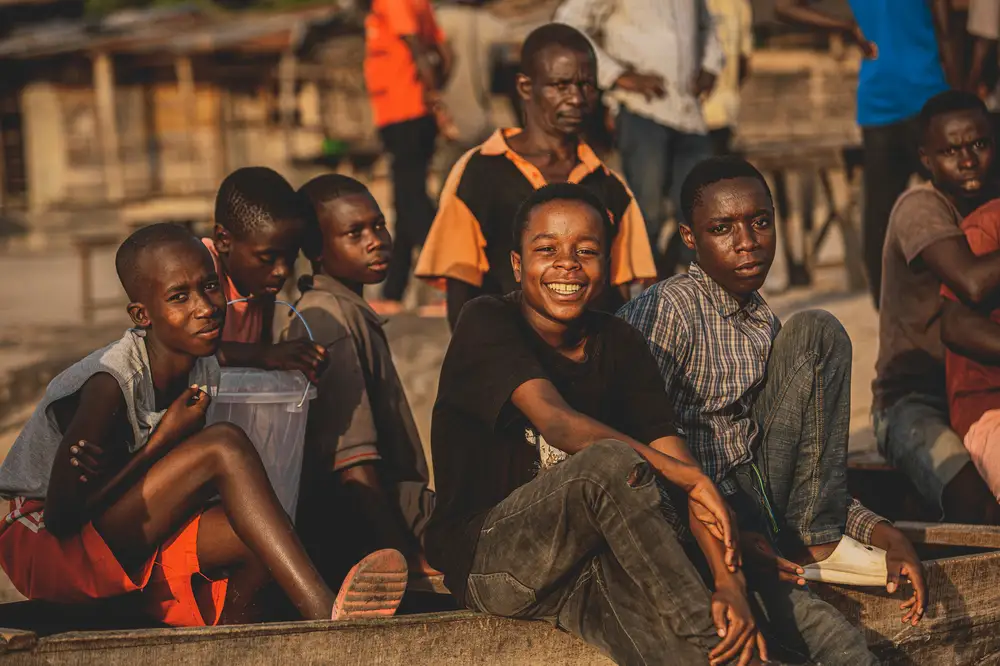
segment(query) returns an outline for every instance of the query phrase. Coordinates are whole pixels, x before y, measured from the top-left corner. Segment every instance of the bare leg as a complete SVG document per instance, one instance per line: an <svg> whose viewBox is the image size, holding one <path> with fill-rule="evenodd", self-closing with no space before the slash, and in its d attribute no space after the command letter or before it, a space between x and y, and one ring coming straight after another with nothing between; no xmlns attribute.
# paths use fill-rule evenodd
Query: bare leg
<svg viewBox="0 0 1000 666"><path fill-rule="evenodd" d="M217 424L204 430L178 445L153 466L142 479L94 521L94 525L127 573L134 575L163 542L218 494L222 500L222 508L235 536L255 555L306 619L330 619L335 598L307 556L287 516L277 500L257 453L243 432L231 424Z"/></svg>
<svg viewBox="0 0 1000 666"><path fill-rule="evenodd" d="M201 516L197 545L199 563L203 571L215 578L228 577L228 584L225 602L218 624L242 624L264 621L275 604L262 600L262 592L273 591L273 581L266 567L246 546L234 532L229 521L221 507L212 507Z"/></svg>

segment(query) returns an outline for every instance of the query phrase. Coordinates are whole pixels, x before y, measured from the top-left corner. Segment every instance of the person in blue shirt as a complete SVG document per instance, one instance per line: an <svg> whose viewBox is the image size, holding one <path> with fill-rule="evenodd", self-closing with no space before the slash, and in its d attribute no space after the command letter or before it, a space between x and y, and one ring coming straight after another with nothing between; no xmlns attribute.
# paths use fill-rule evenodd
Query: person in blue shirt
<svg viewBox="0 0 1000 666"><path fill-rule="evenodd" d="M860 44L865 56L860 72L857 96L857 121L862 128L865 153L863 250L871 293L878 308L881 287L882 253L889 216L895 201L906 188L911 175L920 169L917 151L917 116L927 100L950 87L959 87L962 76L958 70L959 44L949 35L949 0L849 0L854 20L836 18L809 6L812 0L776 0L776 12L785 20L844 35Z"/></svg>

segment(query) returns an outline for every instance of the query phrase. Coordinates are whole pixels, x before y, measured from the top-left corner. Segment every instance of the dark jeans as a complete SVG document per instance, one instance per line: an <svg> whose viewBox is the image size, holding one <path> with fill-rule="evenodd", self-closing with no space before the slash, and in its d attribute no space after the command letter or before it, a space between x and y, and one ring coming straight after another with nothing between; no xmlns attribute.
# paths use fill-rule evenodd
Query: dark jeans
<svg viewBox="0 0 1000 666"><path fill-rule="evenodd" d="M431 115L385 126L379 130L383 145L392 158L391 169L395 215L395 232L393 252L388 271L383 287L383 297L390 300L401 300L409 280L413 252L416 247L423 245L435 215L435 207L427 192L427 182L429 167L434 154L438 126Z"/></svg>
<svg viewBox="0 0 1000 666"><path fill-rule="evenodd" d="M850 338L838 320L828 312L813 310L794 315L783 326L774 341L767 367L766 381L751 410L751 416L762 428L761 445L755 453L756 463L768 487L768 497L782 530L782 546L817 545L836 541L843 535L850 496L847 487L846 465L850 415L850 392L852 349ZM749 489L754 475L748 464L737 469L737 480L742 488Z"/></svg>
<svg viewBox="0 0 1000 666"><path fill-rule="evenodd" d="M678 232L672 236L664 253L659 252L658 239L665 220L662 208L664 194L668 195L672 203L675 218L681 222L680 191L684 180L695 165L713 155L713 144L708 135L688 134L660 124L655 121L622 108L617 119L618 142L625 178L644 217L661 278L672 274L679 265L687 266L693 259L693 252L684 246Z"/></svg>
<svg viewBox="0 0 1000 666"><path fill-rule="evenodd" d="M536 479L516 490L490 512L481 532L468 582L467 604L474 609L496 615L528 619L546 619L602 650L619 664L705 663L707 654L719 640L710 617L710 594L660 510L661 496L650 466L624 442L606 441L595 444L542 473Z"/></svg>
<svg viewBox="0 0 1000 666"><path fill-rule="evenodd" d="M705 655L718 640L710 621L710 594L664 516L660 497L649 468L631 448L620 442L603 442L589 447L514 492L490 512L480 536L468 585L468 605L475 609L509 617L547 619L602 650L620 664L704 663ZM806 312L791 318L776 338L768 367L768 379L753 409L765 433L756 460L772 508L791 543L819 544L837 540L844 531L848 498L845 467L849 411L851 343L837 319L824 312ZM774 652L791 662L810 660L830 666L877 663L861 635L839 612L806 589L748 572L748 580L760 624ZM742 528L769 534L761 486L749 463L734 472L740 491L731 498Z"/></svg>
<svg viewBox="0 0 1000 666"><path fill-rule="evenodd" d="M906 188L911 176L920 171L917 119L913 118L890 125L862 128L864 149L864 210L863 253L871 293L877 309L880 301L882 268L882 254L890 213L898 197Z"/></svg>

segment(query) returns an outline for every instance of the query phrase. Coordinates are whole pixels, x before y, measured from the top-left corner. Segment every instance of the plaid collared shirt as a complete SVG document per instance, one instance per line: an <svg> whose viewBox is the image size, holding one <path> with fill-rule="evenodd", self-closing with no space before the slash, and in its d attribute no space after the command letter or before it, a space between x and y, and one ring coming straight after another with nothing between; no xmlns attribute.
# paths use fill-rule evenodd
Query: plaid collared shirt
<svg viewBox="0 0 1000 666"><path fill-rule="evenodd" d="M753 449L760 444L761 427L750 415L752 406L764 385L772 343L782 324L757 292L743 305L713 280L696 264L692 264L688 274L675 276L649 289L623 307L618 314L643 333L658 364L672 400L678 426L693 454L700 462L707 475L728 495L736 491L735 482L727 477L737 466L751 462ZM873 527L883 519L853 500L848 508L846 534L868 544Z"/></svg>

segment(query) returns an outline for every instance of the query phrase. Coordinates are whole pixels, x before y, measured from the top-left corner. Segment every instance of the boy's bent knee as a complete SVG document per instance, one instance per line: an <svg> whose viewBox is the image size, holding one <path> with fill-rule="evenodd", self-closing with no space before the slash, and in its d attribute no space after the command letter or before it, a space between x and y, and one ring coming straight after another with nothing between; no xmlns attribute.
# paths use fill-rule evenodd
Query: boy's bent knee
<svg viewBox="0 0 1000 666"><path fill-rule="evenodd" d="M609 481L613 486L624 480L629 487L636 488L652 481L655 475L651 466L630 445L618 440L609 439L598 441L577 454L573 458L580 458L579 463L585 466L588 473L604 481Z"/></svg>
<svg viewBox="0 0 1000 666"><path fill-rule="evenodd" d="M207 453L223 458L243 458L252 457L259 458L255 448L245 432L238 426L224 421L207 427L200 433L205 439L205 449Z"/></svg>
<svg viewBox="0 0 1000 666"><path fill-rule="evenodd" d="M794 314L782 327L781 334L788 336L802 339L807 346L818 351L821 348L834 349L839 353L846 353L849 358L852 348L851 338L838 318L824 310L810 310Z"/></svg>

